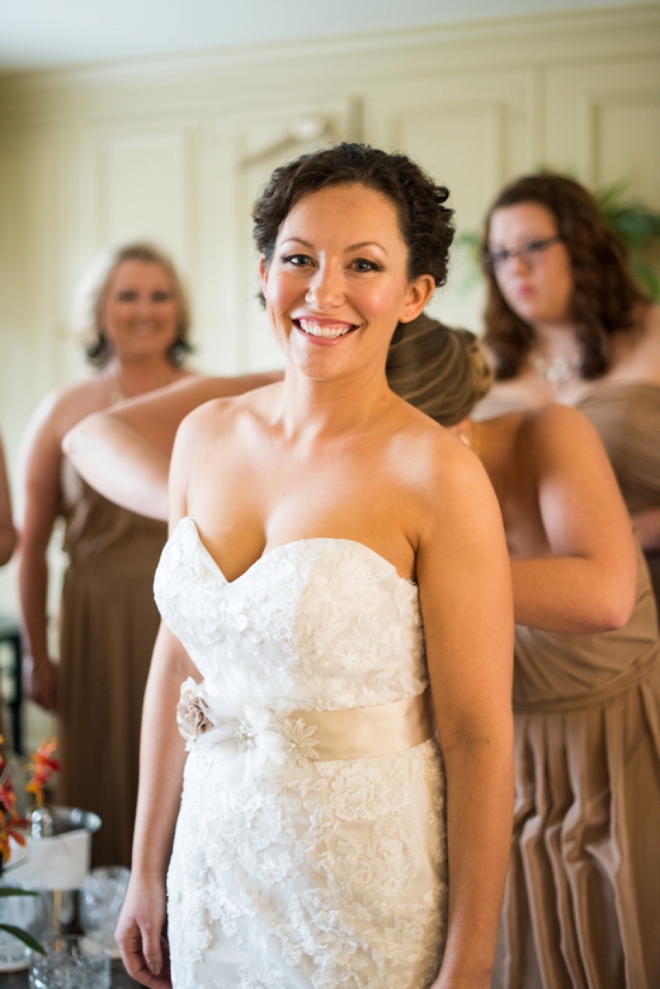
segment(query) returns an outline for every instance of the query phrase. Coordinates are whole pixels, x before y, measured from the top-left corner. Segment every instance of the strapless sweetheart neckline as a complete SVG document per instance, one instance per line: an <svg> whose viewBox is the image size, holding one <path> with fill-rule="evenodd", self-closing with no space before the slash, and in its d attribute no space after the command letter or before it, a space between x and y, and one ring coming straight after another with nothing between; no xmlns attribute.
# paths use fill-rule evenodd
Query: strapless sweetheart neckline
<svg viewBox="0 0 660 989"><path fill-rule="evenodd" d="M307 543L316 545L323 543L346 545L357 547L389 568L400 581L416 587L416 582L411 578L406 578L400 574L393 563L374 550L358 540L340 537L309 537L292 540L274 547L261 555L241 574L231 581L227 578L222 569L204 542L196 522L191 516L183 516L175 527L174 533L183 523L191 523L200 549L216 573L227 586L232 586L245 578L265 561L281 552L297 546L304 548Z"/></svg>

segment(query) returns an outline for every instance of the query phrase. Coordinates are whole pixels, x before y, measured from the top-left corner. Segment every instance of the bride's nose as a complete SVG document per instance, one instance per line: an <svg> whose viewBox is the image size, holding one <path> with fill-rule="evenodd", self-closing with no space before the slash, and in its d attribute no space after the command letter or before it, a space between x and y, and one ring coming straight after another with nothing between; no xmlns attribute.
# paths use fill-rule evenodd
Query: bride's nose
<svg viewBox="0 0 660 989"><path fill-rule="evenodd" d="M321 266L315 271L310 280L305 297L306 304L314 307L318 312L334 309L344 303L344 285L342 273L327 266Z"/></svg>

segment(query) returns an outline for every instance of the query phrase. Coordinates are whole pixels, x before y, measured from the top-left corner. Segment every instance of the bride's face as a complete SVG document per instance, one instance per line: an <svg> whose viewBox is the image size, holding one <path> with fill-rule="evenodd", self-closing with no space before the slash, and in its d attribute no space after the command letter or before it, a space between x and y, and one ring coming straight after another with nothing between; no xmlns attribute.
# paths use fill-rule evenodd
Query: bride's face
<svg viewBox="0 0 660 989"><path fill-rule="evenodd" d="M313 378L325 379L340 376L379 363L384 365L390 340L398 321L413 320L422 310L435 288L431 275L424 275L410 282L408 275L408 249L400 231L396 208L389 198L359 183L328 187L303 197L290 211L280 228L271 262L267 264L262 257L260 268L263 292L274 333L287 358Z"/></svg>

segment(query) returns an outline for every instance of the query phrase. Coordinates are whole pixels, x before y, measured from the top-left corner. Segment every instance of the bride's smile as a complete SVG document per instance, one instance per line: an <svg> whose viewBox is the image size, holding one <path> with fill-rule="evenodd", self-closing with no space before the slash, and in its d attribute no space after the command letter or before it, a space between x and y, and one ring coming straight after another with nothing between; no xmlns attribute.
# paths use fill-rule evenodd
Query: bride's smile
<svg viewBox="0 0 660 989"><path fill-rule="evenodd" d="M428 275L411 281L408 276L408 248L402 234L395 204L384 195L359 183L327 187L304 196L293 206L280 228L271 260L261 259L260 270L264 297L275 335L289 361L313 377L341 376L369 366L373 360L384 363L391 336L399 320L405 321L417 315L420 292L427 288Z"/></svg>

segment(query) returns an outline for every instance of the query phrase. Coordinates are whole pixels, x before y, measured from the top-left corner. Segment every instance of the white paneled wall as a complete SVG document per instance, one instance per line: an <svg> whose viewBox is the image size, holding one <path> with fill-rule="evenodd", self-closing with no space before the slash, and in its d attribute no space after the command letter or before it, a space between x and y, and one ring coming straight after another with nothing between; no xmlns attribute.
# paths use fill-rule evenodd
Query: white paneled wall
<svg viewBox="0 0 660 989"><path fill-rule="evenodd" d="M139 237L158 241L175 256L192 289L198 367L225 373L273 367L281 361L257 301L256 258L251 239L250 207L274 166L313 145L283 146L291 122L308 113L322 114L328 121L327 140L363 139L386 148L408 151L450 188L459 230L477 230L488 202L507 179L545 163L568 170L592 186L628 178L631 191L660 208L660 4L647 4L458 25L313 43L0 77L0 420L15 477L18 443L28 415L47 390L84 374L79 345L68 331L70 299L81 268L105 245ZM448 321L479 328L481 289L465 287L468 258L456 251L448 287L435 299L432 309Z"/></svg>

